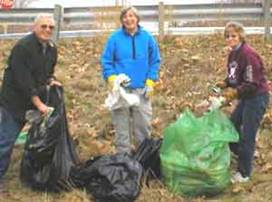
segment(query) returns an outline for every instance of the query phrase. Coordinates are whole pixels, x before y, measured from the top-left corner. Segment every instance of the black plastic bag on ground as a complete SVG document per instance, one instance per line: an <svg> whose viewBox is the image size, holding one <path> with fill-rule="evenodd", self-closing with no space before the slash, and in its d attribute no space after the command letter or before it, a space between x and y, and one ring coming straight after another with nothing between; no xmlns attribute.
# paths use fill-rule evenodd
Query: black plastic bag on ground
<svg viewBox="0 0 272 202"><path fill-rule="evenodd" d="M142 167L139 162L134 159L128 155L124 154L118 154L114 155L103 156L97 157L88 161L82 166L77 168L75 167L72 169L71 176L72 183L77 187L85 188L89 194L90 192L97 202L133 202L138 196L140 192L140 182L142 175L143 171Z"/></svg>
<svg viewBox="0 0 272 202"><path fill-rule="evenodd" d="M145 174L148 178L147 183L150 178L160 179L161 178L160 159L160 150L159 152L162 143L162 139L151 139L146 138L141 144L136 151L134 155L135 160L137 160L142 166L144 168Z"/></svg>
<svg viewBox="0 0 272 202"><path fill-rule="evenodd" d="M29 129L27 141L26 141L24 153L21 165L20 177L22 182L33 189L43 191L53 191L68 190L69 188L68 183L71 167L75 165L79 162L73 141L70 136L68 129L65 108L62 87L50 87L47 93L47 105L52 107L55 109L45 122L43 119L36 122L33 122L31 128Z"/></svg>

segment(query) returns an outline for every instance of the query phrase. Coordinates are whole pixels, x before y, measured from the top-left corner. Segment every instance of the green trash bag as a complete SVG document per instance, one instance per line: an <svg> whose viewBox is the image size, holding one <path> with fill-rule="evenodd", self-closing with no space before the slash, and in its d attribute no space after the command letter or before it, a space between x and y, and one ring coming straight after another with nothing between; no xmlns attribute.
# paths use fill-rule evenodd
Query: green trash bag
<svg viewBox="0 0 272 202"><path fill-rule="evenodd" d="M16 140L15 145L18 145L25 144L27 137L27 132L21 132Z"/></svg>
<svg viewBox="0 0 272 202"><path fill-rule="evenodd" d="M217 194L224 190L230 184L230 152L228 144L230 142L238 142L239 136L231 122L224 113L218 110L215 110L208 113L201 117L196 118L191 111L187 109L176 122L167 127L164 131L164 137L160 152L162 174L164 182L169 189L175 193L190 196L208 195L206 196Z"/></svg>

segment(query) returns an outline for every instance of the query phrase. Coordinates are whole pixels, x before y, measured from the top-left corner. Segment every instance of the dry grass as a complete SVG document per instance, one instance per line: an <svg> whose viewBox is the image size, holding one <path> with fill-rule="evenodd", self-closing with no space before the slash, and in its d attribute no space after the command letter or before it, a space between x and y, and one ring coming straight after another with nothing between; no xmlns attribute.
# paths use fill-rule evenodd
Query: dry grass
<svg viewBox="0 0 272 202"><path fill-rule="evenodd" d="M61 40L59 44L59 62L56 69L56 75L62 82L64 86L68 120L71 133L78 143L77 149L82 160L87 160L90 156L114 152L112 142L114 135L109 112L102 106L107 94L107 87L102 79L99 60L106 38L102 37L81 39L69 39ZM156 93L153 99L154 113L153 136L162 136L163 130L167 125L175 120L186 106L192 107L206 97L208 93L208 87L216 81L223 78L225 71L225 64L224 41L221 34L210 36L165 37L160 45L163 61L161 68L160 81L156 88ZM212 199L203 197L191 199L187 199L171 194L160 182L154 180L149 187L144 186L137 201L165 201L169 202L188 201L271 201L272 162L271 143L272 136L271 129L271 116L266 119L266 125L261 131L258 139L255 169L252 182L244 186L232 186L222 194ZM64 193L56 195L34 192L22 186L19 181L19 170L21 155L23 151L23 147L16 147L13 154L13 160L6 176L7 186L10 192L8 196L0 199L4 202L60 202L64 201L79 202L89 201L89 196L84 192L76 190L70 193ZM265 43L260 36L250 36L249 41L263 57L270 78L272 78L271 72L272 62L271 55L272 45ZM0 55L0 64L3 68L14 41L0 41L1 50Z"/></svg>

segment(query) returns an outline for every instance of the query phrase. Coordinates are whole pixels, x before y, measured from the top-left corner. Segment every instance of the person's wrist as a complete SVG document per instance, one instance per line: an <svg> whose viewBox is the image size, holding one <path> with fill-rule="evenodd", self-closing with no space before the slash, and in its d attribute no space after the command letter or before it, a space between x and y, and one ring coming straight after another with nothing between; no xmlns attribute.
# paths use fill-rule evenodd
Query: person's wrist
<svg viewBox="0 0 272 202"><path fill-rule="evenodd" d="M38 110L42 113L46 113L47 111L47 107L48 109L47 105L43 104L45 103L40 103L37 108L38 108Z"/></svg>

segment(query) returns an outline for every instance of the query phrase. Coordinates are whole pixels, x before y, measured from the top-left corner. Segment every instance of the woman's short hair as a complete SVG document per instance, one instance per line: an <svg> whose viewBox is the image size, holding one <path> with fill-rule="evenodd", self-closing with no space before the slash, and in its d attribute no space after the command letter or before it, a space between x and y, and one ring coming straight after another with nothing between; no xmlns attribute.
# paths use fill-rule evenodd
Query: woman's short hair
<svg viewBox="0 0 272 202"><path fill-rule="evenodd" d="M243 24L235 21L232 21L228 22L225 26L224 33L224 37L227 37L229 30L229 28L233 28L233 30L239 34L240 41L244 42L246 37L246 36Z"/></svg>
<svg viewBox="0 0 272 202"><path fill-rule="evenodd" d="M132 11L135 15L137 19L137 23L139 23L140 19L140 17L138 11L135 7L131 6L127 7L122 8L120 15L120 19L121 23L122 23L124 15L127 15L125 14L129 11Z"/></svg>

